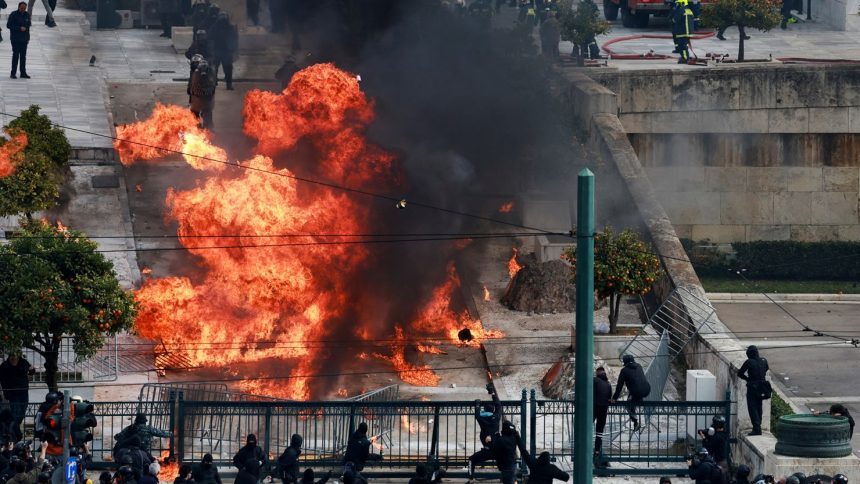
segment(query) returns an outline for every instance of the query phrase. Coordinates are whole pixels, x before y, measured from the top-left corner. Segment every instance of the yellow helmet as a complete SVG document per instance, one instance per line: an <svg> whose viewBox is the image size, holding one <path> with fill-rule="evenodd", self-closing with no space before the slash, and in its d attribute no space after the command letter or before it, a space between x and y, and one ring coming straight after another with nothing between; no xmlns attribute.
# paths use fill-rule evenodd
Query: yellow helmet
<svg viewBox="0 0 860 484"><path fill-rule="evenodd" d="M679 5L683 6L687 6L689 5L689 1L687 0L676 0Z"/></svg>

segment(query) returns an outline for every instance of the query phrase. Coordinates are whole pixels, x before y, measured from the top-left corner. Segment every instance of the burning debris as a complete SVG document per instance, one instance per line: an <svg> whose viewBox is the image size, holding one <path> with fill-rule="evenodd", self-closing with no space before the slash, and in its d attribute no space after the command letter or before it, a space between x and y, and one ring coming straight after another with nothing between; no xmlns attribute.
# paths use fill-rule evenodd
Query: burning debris
<svg viewBox="0 0 860 484"><path fill-rule="evenodd" d="M484 284L482 288L483 290L483 300L488 303L491 299L491 295L489 290L485 284Z"/></svg>
<svg viewBox="0 0 860 484"><path fill-rule="evenodd" d="M575 287L570 281L569 268L562 260L553 260L543 263L539 263L533 253L521 258L523 265L514 273L514 277L510 280L501 302L510 309L538 313L571 312L575 310Z"/></svg>
<svg viewBox="0 0 860 484"><path fill-rule="evenodd" d="M519 251L515 246L512 250L512 255L507 264L509 276L510 279L513 279L518 272L519 272L522 267L519 263L517 259Z"/></svg>
<svg viewBox="0 0 860 484"><path fill-rule="evenodd" d="M514 207L514 202L506 202L499 207L498 212L501 213L511 213Z"/></svg>

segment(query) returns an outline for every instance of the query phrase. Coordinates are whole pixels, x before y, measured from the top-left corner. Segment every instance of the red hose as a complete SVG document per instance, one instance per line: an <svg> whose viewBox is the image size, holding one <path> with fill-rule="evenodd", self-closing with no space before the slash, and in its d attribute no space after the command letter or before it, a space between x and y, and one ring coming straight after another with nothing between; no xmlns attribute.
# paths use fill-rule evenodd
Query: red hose
<svg viewBox="0 0 860 484"><path fill-rule="evenodd" d="M787 64L800 64L804 63L817 64L860 64L860 60L842 59L817 59L809 58L787 57L780 57L774 59Z"/></svg>
<svg viewBox="0 0 860 484"><path fill-rule="evenodd" d="M664 54L654 54L650 53L642 54L621 54L616 52L609 48L610 45L623 41L639 39L672 39L672 35L660 34L640 34L622 37L609 40L601 46L602 50L609 54L612 59L627 60L655 60L676 59L676 56ZM690 40L699 40L714 36L715 32L697 32L691 36Z"/></svg>

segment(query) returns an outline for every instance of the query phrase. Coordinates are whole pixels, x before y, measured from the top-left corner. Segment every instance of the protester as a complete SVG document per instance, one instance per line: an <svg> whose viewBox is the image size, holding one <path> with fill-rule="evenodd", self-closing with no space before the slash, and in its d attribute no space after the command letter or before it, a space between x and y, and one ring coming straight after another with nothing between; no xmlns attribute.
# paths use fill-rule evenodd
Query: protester
<svg viewBox="0 0 860 484"><path fill-rule="evenodd" d="M139 480L139 484L158 484L159 482L158 475L160 471L160 465L156 462L151 462L148 467Z"/></svg>
<svg viewBox="0 0 860 484"><path fill-rule="evenodd" d="M344 472L342 478L343 484L367 484L367 480L362 476L358 473L352 470L348 469Z"/></svg>
<svg viewBox="0 0 860 484"><path fill-rule="evenodd" d="M593 410L593 417L595 424L595 437L594 452L596 458L600 455L602 447L602 439L607 417L612 392L612 388L604 368L601 366L596 369L593 381L593 393L594 397Z"/></svg>
<svg viewBox="0 0 860 484"><path fill-rule="evenodd" d="M516 453L518 445L519 437L513 424L508 421L503 421L501 432L493 435L487 438L490 445L490 449L495 460L497 468L501 474L501 480L502 484L514 484L516 480L517 460Z"/></svg>
<svg viewBox="0 0 860 484"><path fill-rule="evenodd" d="M127 465L123 465L119 467L119 468L114 478L114 482L117 484L137 484L133 469Z"/></svg>
<svg viewBox="0 0 860 484"><path fill-rule="evenodd" d="M850 431L849 440L854 437L853 436L855 426L855 422L853 418L848 410L844 405L840 404L832 404L829 409L828 414L832 416L838 416L845 417L848 419ZM819 411L814 413L819 414Z"/></svg>
<svg viewBox="0 0 860 484"><path fill-rule="evenodd" d="M216 466L213 463L213 458L211 454L207 453L203 457L201 462L196 464L192 467L191 476L195 484L222 484L222 482Z"/></svg>
<svg viewBox="0 0 860 484"><path fill-rule="evenodd" d="M210 35L212 46L212 58L214 75L217 83L217 77L221 66L223 65L225 82L227 90L233 90L233 61L238 50L238 32L235 25L230 22L229 17L227 13L221 13L215 23L211 26Z"/></svg>
<svg viewBox="0 0 860 484"><path fill-rule="evenodd" d="M173 484L190 484L195 482L189 478L190 476L192 468L190 464L185 463L181 465L179 469L178 476L174 479Z"/></svg>
<svg viewBox="0 0 860 484"><path fill-rule="evenodd" d="M252 459L258 461L258 467L261 469L265 469L268 465L268 459L263 450L257 443L257 438L255 434L249 434L246 438L246 445L241 448L235 455L233 458L233 464L239 471L246 467L247 462Z"/></svg>
<svg viewBox="0 0 860 484"><path fill-rule="evenodd" d="M247 459L244 466L241 467L235 478L234 484L257 484L260 479L260 461L254 457ZM291 481L283 480L284 484L286 484Z"/></svg>
<svg viewBox="0 0 860 484"><path fill-rule="evenodd" d="M696 484L702 484L706 483L715 484L720 484L724 481L722 477L723 472L704 447L699 449L696 456L687 461L690 478L695 480Z"/></svg>
<svg viewBox="0 0 860 484"><path fill-rule="evenodd" d="M672 484L671 480L668 476L664 476L660 478L659 483L660 484Z"/></svg>
<svg viewBox="0 0 860 484"><path fill-rule="evenodd" d="M289 445L278 459L279 476L284 483L296 483L299 479L300 472L298 459L301 454L301 447L304 439L298 434L292 434Z"/></svg>
<svg viewBox="0 0 860 484"><path fill-rule="evenodd" d="M726 471L728 470L727 453L728 449L729 437L725 428L726 425L725 418L721 416L713 416L711 427L704 432L698 431L699 435L703 440L702 446L707 449L710 455L717 464Z"/></svg>
<svg viewBox="0 0 860 484"><path fill-rule="evenodd" d="M749 476L751 475L751 469L747 466L742 464L737 467L735 474L735 478L731 484L751 484L749 480Z"/></svg>
<svg viewBox="0 0 860 484"><path fill-rule="evenodd" d="M110 472L104 471L100 473L98 480L98 484L111 484L113 480L113 477Z"/></svg>
<svg viewBox="0 0 860 484"><path fill-rule="evenodd" d="M752 345L747 348L746 354L748 358L743 364L738 372L738 377L747 382L746 402L749 415L752 426L752 431L748 435L754 436L762 434L761 424L762 418L762 403L764 399L770 398L771 390L770 384L766 379L766 375L769 368L767 360L760 357L757 347Z"/></svg>
<svg viewBox="0 0 860 484"><path fill-rule="evenodd" d="M331 477L333 471L329 470L325 476L318 480L315 480L315 474L313 469L309 468L304 471L302 479L299 482L299 484L326 484Z"/></svg>
<svg viewBox="0 0 860 484"><path fill-rule="evenodd" d="M171 433L169 431L158 429L147 424L148 422L146 415L142 413L137 413L133 424L126 427L118 434L114 437L115 441L115 449L124 447L128 441L134 437L137 437L140 449L148 453L151 451L153 437L165 438L170 437Z"/></svg>
<svg viewBox="0 0 860 484"><path fill-rule="evenodd" d="M491 450L485 439L490 436L499 432L502 418L502 406L497 394L495 387L491 382L487 386L487 390L491 397L492 402L482 402L479 400L475 400L475 418L479 428L479 439L482 444L482 448L469 457L468 468L468 476L470 480L473 479L475 466L481 463L491 460L493 457Z"/></svg>
<svg viewBox="0 0 860 484"><path fill-rule="evenodd" d="M2 385L4 398L9 402L14 422L13 437L17 442L24 437L20 427L23 422L29 400L29 376L35 373L29 362L19 353L11 353L0 366L0 385ZM10 38L13 49L12 72L10 77L15 78L18 60L20 62L20 78L30 78L26 72L26 53L29 40L30 16L24 9L25 5L22 1L18 6L18 10L9 15L6 27L10 29Z"/></svg>
<svg viewBox="0 0 860 484"><path fill-rule="evenodd" d="M149 469L149 465L155 461L154 457L141 448L141 437L137 434L133 434L131 437L123 441L122 444L115 448L115 456L118 462L123 462L129 465L134 471L136 481L140 482L145 470Z"/></svg>
<svg viewBox="0 0 860 484"><path fill-rule="evenodd" d="M26 460L17 460L14 462L13 469L15 473L13 477L8 480L6 484L35 484L42 471L42 466L45 461L46 451L49 444L44 440L41 444L41 449L39 457L34 466L29 469Z"/></svg>
<svg viewBox="0 0 860 484"><path fill-rule="evenodd" d="M408 484L436 484L442 482L442 473L435 473L430 471L425 463L420 463L416 465L416 473L409 479Z"/></svg>
<svg viewBox="0 0 860 484"><path fill-rule="evenodd" d="M366 422L361 422L356 430L352 434L348 440L346 452L344 458L345 467L351 467L359 477L367 461L381 460L381 455L370 453L371 442L367 435L368 427Z"/></svg>
<svg viewBox="0 0 860 484"><path fill-rule="evenodd" d="M636 412L636 403L641 403L650 393L650 384L647 379L641 366L637 363L632 355L626 354L622 359L624 366L620 372L615 392L610 400L610 403L615 403L626 386L628 393L628 402L627 407L630 420L633 424L633 431L639 431L640 425Z"/></svg>
<svg viewBox="0 0 860 484"><path fill-rule="evenodd" d="M551 457L550 453L545 451L540 453L537 459L530 455L521 439L517 438L517 442L520 453L529 470L529 484L551 484L556 480L567 482L570 478L569 474L561 470L551 462Z"/></svg>

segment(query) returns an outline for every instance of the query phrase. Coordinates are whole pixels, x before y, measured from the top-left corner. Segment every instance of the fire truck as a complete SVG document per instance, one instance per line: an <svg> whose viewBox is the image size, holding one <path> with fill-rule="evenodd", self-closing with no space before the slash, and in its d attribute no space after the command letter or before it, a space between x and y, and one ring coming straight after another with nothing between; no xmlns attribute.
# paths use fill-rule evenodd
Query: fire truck
<svg viewBox="0 0 860 484"><path fill-rule="evenodd" d="M658 16L667 16L671 10L672 6L672 2L663 0L603 0L604 14L606 20L613 21L617 19L619 11L621 15L622 26L630 28L643 28L648 26L650 14ZM703 4L711 2L702 0Z"/></svg>

